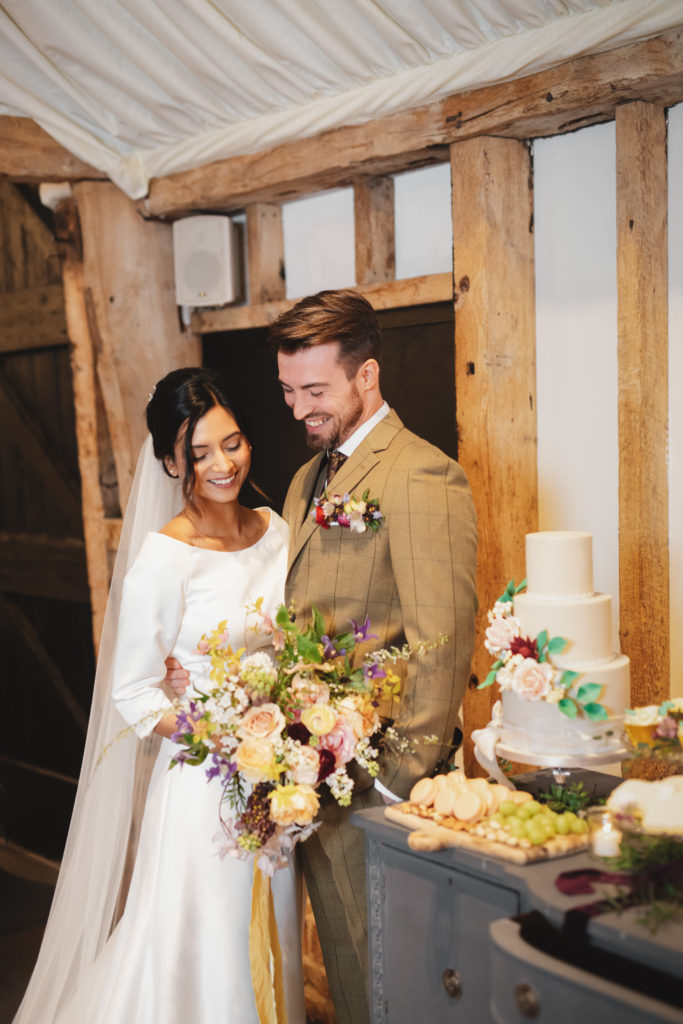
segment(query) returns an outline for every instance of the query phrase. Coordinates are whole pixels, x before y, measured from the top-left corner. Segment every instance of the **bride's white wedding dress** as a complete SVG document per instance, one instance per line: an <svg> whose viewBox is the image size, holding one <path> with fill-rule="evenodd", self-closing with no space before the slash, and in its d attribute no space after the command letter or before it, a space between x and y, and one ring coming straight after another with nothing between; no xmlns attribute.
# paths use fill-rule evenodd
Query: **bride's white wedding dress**
<svg viewBox="0 0 683 1024"><path fill-rule="evenodd" d="M168 766L178 747L164 739L150 781L135 864L125 911L98 958L91 975L58 1017L58 1024L258 1024L251 981L248 940L254 862L218 856L220 782L207 780L204 767ZM143 717L170 705L159 684L165 673L164 659L171 653L190 671L192 686L204 689L209 685L207 660L195 651L199 638L227 618L231 646L252 651L265 640L247 629L245 607L262 595L264 610L273 612L283 600L287 555L287 526L273 511L267 531L257 543L243 551L223 552L192 547L160 533L148 534L124 585L114 666L114 699L123 717L143 736L155 725L153 719L140 726ZM305 1017L301 956L300 895L293 866L276 872L272 882L281 948L289 1024L303 1024Z"/></svg>

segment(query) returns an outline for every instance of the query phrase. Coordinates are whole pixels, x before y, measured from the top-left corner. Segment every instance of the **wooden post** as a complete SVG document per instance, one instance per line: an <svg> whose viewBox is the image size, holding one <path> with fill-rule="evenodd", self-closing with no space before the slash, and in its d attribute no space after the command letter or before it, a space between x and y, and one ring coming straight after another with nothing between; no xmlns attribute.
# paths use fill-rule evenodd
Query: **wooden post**
<svg viewBox="0 0 683 1024"><path fill-rule="evenodd" d="M285 299L285 292L284 246L281 205L274 203L255 203L246 207L249 304L253 305Z"/></svg>
<svg viewBox="0 0 683 1024"><path fill-rule="evenodd" d="M88 579L90 594L94 646L97 654L107 600L109 583L106 528L100 484L94 355L89 329L83 284L83 266L74 256L66 252L62 268L67 327L71 343L71 360L79 466L81 478L81 499Z"/></svg>
<svg viewBox="0 0 683 1024"><path fill-rule="evenodd" d="M631 658L631 698L633 705L658 703L669 695L669 603L667 439L668 423L668 376L667 181L666 116L663 107L637 101L616 108L617 176L617 283L618 287L619 439L619 515L620 631L622 651Z"/></svg>
<svg viewBox="0 0 683 1024"><path fill-rule="evenodd" d="M182 329L175 303L171 228L169 224L142 221L133 203L111 183L79 182L73 189L79 215L83 243L84 273L83 285L92 304L93 322L91 329L97 347L96 368L103 396L116 467L121 507L125 508L139 451L146 432L144 413L149 394L157 380L174 368L199 363L197 338Z"/></svg>
<svg viewBox="0 0 683 1024"><path fill-rule="evenodd" d="M533 216L531 164L527 146L519 141L483 137L451 146L456 367L456 403L460 461L469 478L478 515L479 544L477 588L480 604L473 662L473 680L464 700L465 736L488 722L495 695L492 689L477 692L475 680L484 680L492 660L482 645L487 611L511 578L521 582L525 570L524 535L538 528L537 475ZM481 774L468 739L464 750L467 774Z"/></svg>
<svg viewBox="0 0 683 1024"><path fill-rule="evenodd" d="M390 281L395 278L394 182L391 176L363 177L354 180L355 257L356 263L356 283L362 285Z"/></svg>

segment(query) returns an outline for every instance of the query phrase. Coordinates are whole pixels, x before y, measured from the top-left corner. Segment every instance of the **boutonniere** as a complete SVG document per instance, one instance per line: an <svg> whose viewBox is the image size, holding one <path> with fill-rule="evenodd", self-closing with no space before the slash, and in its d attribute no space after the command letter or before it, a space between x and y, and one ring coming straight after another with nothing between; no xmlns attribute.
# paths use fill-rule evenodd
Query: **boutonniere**
<svg viewBox="0 0 683 1024"><path fill-rule="evenodd" d="M314 499L313 506L311 513L317 524L326 530L335 525L360 533L365 532L368 527L374 531L378 530L380 522L383 517L379 507L378 499L369 499L369 490L366 490L360 500L348 494L333 494L329 496L324 492L322 496Z"/></svg>

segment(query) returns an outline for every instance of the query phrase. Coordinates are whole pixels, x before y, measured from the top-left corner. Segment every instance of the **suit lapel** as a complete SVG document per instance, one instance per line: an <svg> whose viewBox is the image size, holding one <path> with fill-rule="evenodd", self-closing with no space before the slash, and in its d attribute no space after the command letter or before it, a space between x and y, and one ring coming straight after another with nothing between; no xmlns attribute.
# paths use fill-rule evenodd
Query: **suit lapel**
<svg viewBox="0 0 683 1024"><path fill-rule="evenodd" d="M403 425L396 413L391 410L360 444L334 476L330 492L342 494L346 493L360 495L363 480L379 461L378 453L386 449ZM296 506L296 527L290 542L288 568L290 568L316 529L320 529L310 512L312 504L314 487L320 472L322 461L322 455L312 461L303 478ZM379 496L372 494L371 498Z"/></svg>

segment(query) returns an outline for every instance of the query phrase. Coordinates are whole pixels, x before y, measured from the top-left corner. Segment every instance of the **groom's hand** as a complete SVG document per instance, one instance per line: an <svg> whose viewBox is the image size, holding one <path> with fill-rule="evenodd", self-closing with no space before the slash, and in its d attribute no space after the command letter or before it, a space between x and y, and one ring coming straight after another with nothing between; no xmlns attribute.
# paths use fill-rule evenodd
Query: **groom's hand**
<svg viewBox="0 0 683 1024"><path fill-rule="evenodd" d="M190 679L190 675L188 671L184 669L179 661L172 657L168 657L165 662L167 671L163 681L173 692L178 697L182 697L189 685Z"/></svg>

